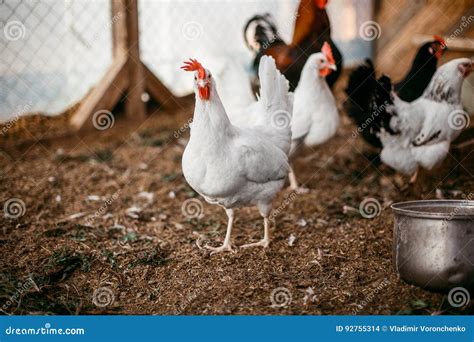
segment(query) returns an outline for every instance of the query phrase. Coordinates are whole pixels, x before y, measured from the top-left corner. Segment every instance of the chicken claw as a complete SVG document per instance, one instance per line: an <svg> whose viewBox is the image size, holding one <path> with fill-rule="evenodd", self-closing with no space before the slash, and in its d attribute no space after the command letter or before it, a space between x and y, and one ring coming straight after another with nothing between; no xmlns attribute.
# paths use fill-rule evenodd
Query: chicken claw
<svg viewBox="0 0 474 342"><path fill-rule="evenodd" d="M259 241L259 242L242 245L240 248L243 249L254 247L260 247L267 248L269 245L269 240L267 239L263 239Z"/></svg>
<svg viewBox="0 0 474 342"><path fill-rule="evenodd" d="M293 192L293 191L298 194L306 194L310 192L310 189L305 187L299 187L299 186L295 188L291 186L289 186L288 189Z"/></svg>
<svg viewBox="0 0 474 342"><path fill-rule="evenodd" d="M227 246L226 244L221 245L223 246L218 247L214 247L207 245L206 245L203 247L212 251L210 254L211 255L212 255L223 252L234 252L234 251L229 243Z"/></svg>
<svg viewBox="0 0 474 342"><path fill-rule="evenodd" d="M410 179L409 183L412 184L414 184L416 182L419 170L419 169L418 167Z"/></svg>
<svg viewBox="0 0 474 342"><path fill-rule="evenodd" d="M239 248L243 249L253 247L261 247L266 248L269 246L270 240L269 223L268 212L265 213L261 211L262 216L264 216L264 238L258 242L243 245Z"/></svg>
<svg viewBox="0 0 474 342"><path fill-rule="evenodd" d="M294 172L291 166L290 167L290 171L288 175L290 184L289 188L291 191L295 191L298 194L302 194L309 193L309 189L304 187L300 187L297 180Z"/></svg>

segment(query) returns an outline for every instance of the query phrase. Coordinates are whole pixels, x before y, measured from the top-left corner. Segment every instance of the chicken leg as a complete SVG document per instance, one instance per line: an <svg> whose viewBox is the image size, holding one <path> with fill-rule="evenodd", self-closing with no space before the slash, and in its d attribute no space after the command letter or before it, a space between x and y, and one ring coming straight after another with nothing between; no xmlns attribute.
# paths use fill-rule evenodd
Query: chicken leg
<svg viewBox="0 0 474 342"><path fill-rule="evenodd" d="M212 251L211 255L218 253L227 251L232 252L233 250L231 244L231 235L233 224L234 214L234 210L225 208L226 213L228 217L228 222L226 234L224 241L222 246L218 247L214 247L206 245L205 248L206 248Z"/></svg>
<svg viewBox="0 0 474 342"><path fill-rule="evenodd" d="M264 219L264 238L258 242L254 243L246 244L241 246L242 249L253 247L261 247L266 248L268 247L270 242L269 221L269 215L271 211L272 207L270 203L270 205L266 204L259 204L258 206L260 213Z"/></svg>
<svg viewBox="0 0 474 342"><path fill-rule="evenodd" d="M253 247L257 247L262 246L260 247L266 248L268 247L270 242L269 229L269 219L268 217L264 217L264 238L258 242L254 243L246 244L241 246L242 249Z"/></svg>
<svg viewBox="0 0 474 342"><path fill-rule="evenodd" d="M295 191L301 194L310 192L309 191L309 189L304 187L299 187L297 179L292 167L290 165L290 170L288 176L290 184L290 190Z"/></svg>
<svg viewBox="0 0 474 342"><path fill-rule="evenodd" d="M416 170L410 179L409 183L412 184L414 184L416 181L418 174L419 169L418 166Z"/></svg>

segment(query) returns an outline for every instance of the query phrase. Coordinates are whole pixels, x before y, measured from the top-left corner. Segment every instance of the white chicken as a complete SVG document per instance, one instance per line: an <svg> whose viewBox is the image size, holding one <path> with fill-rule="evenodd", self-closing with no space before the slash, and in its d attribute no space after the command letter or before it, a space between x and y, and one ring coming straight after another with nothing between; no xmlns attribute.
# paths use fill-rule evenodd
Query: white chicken
<svg viewBox="0 0 474 342"><path fill-rule="evenodd" d="M460 133L463 127L459 124L459 120L468 120L462 115L468 115L463 110L461 102L461 89L463 81L472 70L472 61L467 58L458 58L447 63L438 68L429 85L421 97L410 103L402 101L394 92L386 92L391 89L390 79L385 76L379 80L375 92L379 93L374 97L375 108L381 116L388 117L380 121L388 123L390 127L381 126L380 137L383 147L380 159L386 164L402 173L412 175L411 183L415 181L419 167L430 170L444 160L450 148L450 144Z"/></svg>
<svg viewBox="0 0 474 342"><path fill-rule="evenodd" d="M322 144L334 136L339 126L340 120L335 99L325 79L336 67L330 45L326 42L322 48L322 52L313 54L308 59L302 71L300 82L295 90L293 102L292 137L290 157L294 158L303 143L310 146L314 146ZM256 101L251 91L250 80L244 68L239 64L233 61L228 61L223 73L218 77L222 84L217 85L231 122L240 127L249 127L262 124L262 119L266 117L260 114L263 110L259 101ZM306 189L298 187L298 183L291 167L289 174L290 188L304 193ZM276 125L285 125L284 117L280 117Z"/></svg>
<svg viewBox="0 0 474 342"><path fill-rule="evenodd" d="M211 73L195 60L189 60L182 68L187 71L194 71L194 86L196 100L193 123L191 128L190 139L185 149L182 160L183 174L190 186L200 194L210 203L220 205L225 209L228 219L226 235L222 246L216 248L207 246L214 253L232 250L231 237L235 207L256 205L264 219L264 236L261 241L243 246L243 248L257 246L267 247L269 243L269 215L271 211L273 199L282 188L289 170L288 156L291 140L291 115L292 111L291 96L288 91L289 87L287 80L277 71L274 60L270 57L266 57L261 61L259 72L261 87L258 105L265 110L258 113L261 117L261 125L244 128L233 125L229 119L216 89L216 85ZM275 125L281 117L287 118L288 125Z"/></svg>
<svg viewBox="0 0 474 342"><path fill-rule="evenodd" d="M334 136L339 126L340 120L338 111L335 99L325 79L336 67L330 45L325 42L320 53L316 53L311 55L306 62L302 71L300 80L294 94L294 103L292 125L292 140L290 153L290 157L294 158L303 143L309 146L316 146L324 143ZM289 175L290 185L290 189L304 191L304 189L298 187L298 183L295 175L292 169Z"/></svg>

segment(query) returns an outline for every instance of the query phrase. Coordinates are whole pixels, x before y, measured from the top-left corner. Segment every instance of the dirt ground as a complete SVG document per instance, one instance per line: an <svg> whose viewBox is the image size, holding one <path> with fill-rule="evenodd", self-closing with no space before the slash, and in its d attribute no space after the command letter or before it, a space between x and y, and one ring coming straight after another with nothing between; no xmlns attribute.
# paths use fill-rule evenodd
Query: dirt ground
<svg viewBox="0 0 474 342"><path fill-rule="evenodd" d="M17 219L1 216L0 309L7 314L467 314L474 312L473 305L457 309L450 306L443 294L432 293L400 281L392 269L391 252L393 219L389 206L392 202L421 198L461 198L474 190L473 167L474 153L453 156L443 167L428 175L423 173L417 186L408 185L408 179L379 164L362 140L352 135L353 127L346 118L337 136L323 147L305 150L296 163L297 176L311 191L306 194L294 194L287 190L282 192L274 203L279 212L272 226L272 242L268 250L254 249L210 256L201 246L207 243L218 245L223 241L226 223L225 211L202 201L202 211L198 217L191 218L181 210L186 200L200 197L186 184L181 171L181 157L193 108L192 100L175 113L157 111L144 123L137 125L117 118L114 128L80 137L76 136L2 148L0 156L0 189L2 205L9 199L20 199L24 204ZM237 210L233 241L236 246L260 239L262 235L262 220L255 208ZM372 219L362 217L358 206L366 198L376 199L381 205L381 212Z"/></svg>

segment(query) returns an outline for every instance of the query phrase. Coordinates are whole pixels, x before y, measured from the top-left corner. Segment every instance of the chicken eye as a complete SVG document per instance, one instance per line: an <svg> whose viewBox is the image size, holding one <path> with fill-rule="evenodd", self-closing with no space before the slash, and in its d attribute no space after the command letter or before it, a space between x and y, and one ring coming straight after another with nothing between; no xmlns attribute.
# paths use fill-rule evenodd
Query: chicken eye
<svg viewBox="0 0 474 342"><path fill-rule="evenodd" d="M194 75L194 80L197 81L197 77L195 76Z"/></svg>

